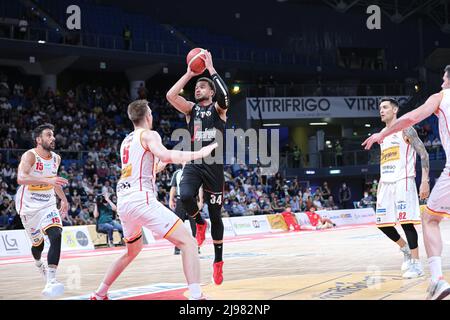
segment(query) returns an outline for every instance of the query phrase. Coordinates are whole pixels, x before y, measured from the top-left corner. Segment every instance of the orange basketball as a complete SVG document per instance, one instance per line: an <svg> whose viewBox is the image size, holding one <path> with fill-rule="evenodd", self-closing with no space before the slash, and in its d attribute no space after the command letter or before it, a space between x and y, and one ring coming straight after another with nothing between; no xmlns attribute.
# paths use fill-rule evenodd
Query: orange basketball
<svg viewBox="0 0 450 320"><path fill-rule="evenodd" d="M204 53L204 49L200 48L194 48L189 52L187 56L186 61L191 70L196 73L202 73L206 70L205 61L200 57L205 57Z"/></svg>

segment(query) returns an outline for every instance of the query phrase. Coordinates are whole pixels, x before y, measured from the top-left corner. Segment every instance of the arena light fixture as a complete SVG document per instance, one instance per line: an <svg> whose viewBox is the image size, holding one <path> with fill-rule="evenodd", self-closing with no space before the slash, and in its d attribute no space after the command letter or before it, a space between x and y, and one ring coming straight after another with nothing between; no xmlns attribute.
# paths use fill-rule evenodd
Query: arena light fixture
<svg viewBox="0 0 450 320"><path fill-rule="evenodd" d="M341 170L337 169L333 170L329 170L331 171L329 173L333 175L334 174L340 174L341 172Z"/></svg>
<svg viewBox="0 0 450 320"><path fill-rule="evenodd" d="M43 40L38 40L38 43L43 44L45 44L47 42Z"/></svg>
<svg viewBox="0 0 450 320"><path fill-rule="evenodd" d="M311 122L313 123L309 123L309 125L314 126L325 126L328 124L325 122Z"/></svg>
<svg viewBox="0 0 450 320"><path fill-rule="evenodd" d="M234 85L232 90L233 94L238 94L240 91L240 86L238 85Z"/></svg>
<svg viewBox="0 0 450 320"><path fill-rule="evenodd" d="M308 175L314 175L315 173L315 171L313 170L307 170L305 173Z"/></svg>
<svg viewBox="0 0 450 320"><path fill-rule="evenodd" d="M282 124L278 123L264 123L263 125L264 127L275 126L279 126Z"/></svg>
<svg viewBox="0 0 450 320"><path fill-rule="evenodd" d="M371 126L371 124L365 124L365 127L370 128Z"/></svg>

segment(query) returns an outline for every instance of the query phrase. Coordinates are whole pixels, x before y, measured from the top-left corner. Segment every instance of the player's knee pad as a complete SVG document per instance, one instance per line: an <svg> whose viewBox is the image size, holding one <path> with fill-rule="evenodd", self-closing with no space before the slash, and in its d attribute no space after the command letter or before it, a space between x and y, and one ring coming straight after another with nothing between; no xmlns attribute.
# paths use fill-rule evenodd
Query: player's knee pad
<svg viewBox="0 0 450 320"><path fill-rule="evenodd" d="M35 260L40 260L42 252L44 249L44 241L41 241L41 244L37 246L32 246L31 249L32 254Z"/></svg>
<svg viewBox="0 0 450 320"><path fill-rule="evenodd" d="M402 224L402 227L405 233L408 243L410 249L416 249L418 246L418 236L417 231L414 225L415 224L409 223L411 224Z"/></svg>
<svg viewBox="0 0 450 320"><path fill-rule="evenodd" d="M395 242L399 241L401 237L396 228L392 226L387 226L389 227L379 227L380 230L390 239Z"/></svg>
<svg viewBox="0 0 450 320"><path fill-rule="evenodd" d="M49 239L50 245L50 246L47 257L48 261L48 265L58 265L60 257L61 247L62 229L59 227L52 227L48 229L47 228L46 233Z"/></svg>
<svg viewBox="0 0 450 320"><path fill-rule="evenodd" d="M180 199L184 209L187 213L191 216L195 215L199 210L197 203L196 196L192 191L191 193L188 189L188 191L182 192L180 194Z"/></svg>

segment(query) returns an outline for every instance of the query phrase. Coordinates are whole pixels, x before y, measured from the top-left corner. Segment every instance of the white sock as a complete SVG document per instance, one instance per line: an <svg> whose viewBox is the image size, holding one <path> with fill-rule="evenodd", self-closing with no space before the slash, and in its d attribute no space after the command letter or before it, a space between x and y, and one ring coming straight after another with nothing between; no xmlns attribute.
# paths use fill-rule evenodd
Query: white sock
<svg viewBox="0 0 450 320"><path fill-rule="evenodd" d="M405 246L401 248L401 251L408 254L410 253L410 250L408 244L405 245Z"/></svg>
<svg viewBox="0 0 450 320"><path fill-rule="evenodd" d="M428 257L428 262L430 270L431 276L432 281L435 282L439 281L439 279L443 276L442 271L442 260L440 256L434 256L429 258Z"/></svg>
<svg viewBox="0 0 450 320"><path fill-rule="evenodd" d="M200 285L201 284L195 283L191 284L188 285L190 296L194 299L200 298L202 294L202 293Z"/></svg>
<svg viewBox="0 0 450 320"><path fill-rule="evenodd" d="M35 260L35 263L36 267L40 268L42 265L43 264L41 260Z"/></svg>
<svg viewBox="0 0 450 320"><path fill-rule="evenodd" d="M52 267L49 267L47 271L47 283L54 279L55 279L56 275L56 268Z"/></svg>
<svg viewBox="0 0 450 320"><path fill-rule="evenodd" d="M110 286L105 284L105 283L102 282L96 291L96 294L102 297L106 296L106 295L108 291Z"/></svg>

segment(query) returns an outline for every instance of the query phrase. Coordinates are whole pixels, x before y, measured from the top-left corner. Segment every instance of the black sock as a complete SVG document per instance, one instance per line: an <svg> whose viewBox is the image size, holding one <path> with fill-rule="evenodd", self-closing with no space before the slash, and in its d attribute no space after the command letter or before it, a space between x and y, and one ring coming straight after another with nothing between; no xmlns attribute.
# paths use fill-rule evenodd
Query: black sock
<svg viewBox="0 0 450 320"><path fill-rule="evenodd" d="M214 243L214 247L215 255L214 263L219 262L223 260L222 255L223 257L223 243L218 244Z"/></svg>
<svg viewBox="0 0 450 320"><path fill-rule="evenodd" d="M200 210L195 217L194 216L195 221L197 224L201 224L201 225L205 224L205 222L201 215L201 214Z"/></svg>

